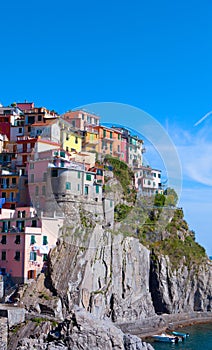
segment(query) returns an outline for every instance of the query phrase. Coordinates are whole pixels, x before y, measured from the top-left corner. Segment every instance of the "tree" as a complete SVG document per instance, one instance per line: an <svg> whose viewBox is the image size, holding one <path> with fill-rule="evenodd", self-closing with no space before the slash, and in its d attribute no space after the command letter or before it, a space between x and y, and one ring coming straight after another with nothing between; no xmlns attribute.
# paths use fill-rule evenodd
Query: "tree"
<svg viewBox="0 0 212 350"><path fill-rule="evenodd" d="M165 204L168 206L176 206L178 201L178 196L174 189L168 187L164 192L165 198L166 196L165 200Z"/></svg>
<svg viewBox="0 0 212 350"><path fill-rule="evenodd" d="M154 205L160 207L164 206L166 197L162 194L156 194L155 197L154 201Z"/></svg>

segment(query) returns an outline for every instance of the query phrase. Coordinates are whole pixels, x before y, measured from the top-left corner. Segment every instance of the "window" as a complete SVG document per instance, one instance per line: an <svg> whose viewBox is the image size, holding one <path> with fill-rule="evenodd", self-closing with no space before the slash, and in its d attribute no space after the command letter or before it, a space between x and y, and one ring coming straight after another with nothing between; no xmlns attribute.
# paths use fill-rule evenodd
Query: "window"
<svg viewBox="0 0 212 350"><path fill-rule="evenodd" d="M20 251L16 251L15 253L15 257L13 258L17 261L20 261Z"/></svg>
<svg viewBox="0 0 212 350"><path fill-rule="evenodd" d="M42 186L42 195L46 196L44 195L46 195L46 187L44 186Z"/></svg>
<svg viewBox="0 0 212 350"><path fill-rule="evenodd" d="M66 190L71 190L71 183L70 182L66 182Z"/></svg>
<svg viewBox="0 0 212 350"><path fill-rule="evenodd" d="M112 140L113 136L113 133L111 131L110 133L110 137Z"/></svg>
<svg viewBox="0 0 212 350"><path fill-rule="evenodd" d="M72 126L75 127L76 126L75 121L74 119L72 122Z"/></svg>
<svg viewBox="0 0 212 350"><path fill-rule="evenodd" d="M88 186L85 186L85 195L88 195Z"/></svg>
<svg viewBox="0 0 212 350"><path fill-rule="evenodd" d="M32 183L34 183L34 174L31 174L30 181Z"/></svg>
<svg viewBox="0 0 212 350"><path fill-rule="evenodd" d="M20 127L18 130L18 133L22 133L23 131L22 127L21 129Z"/></svg>
<svg viewBox="0 0 212 350"><path fill-rule="evenodd" d="M2 192L2 198L6 198L6 192Z"/></svg>
<svg viewBox="0 0 212 350"><path fill-rule="evenodd" d="M47 173L45 171L43 174L43 181L46 182L47 180Z"/></svg>
<svg viewBox="0 0 212 350"><path fill-rule="evenodd" d="M2 251L1 258L1 260L5 261L6 259L6 251Z"/></svg>
<svg viewBox="0 0 212 350"><path fill-rule="evenodd" d="M30 261L36 261L37 259L37 253L32 251L30 253Z"/></svg>
<svg viewBox="0 0 212 350"><path fill-rule="evenodd" d="M113 146L111 142L110 145L110 149L111 153L113 149L112 145Z"/></svg>
<svg viewBox="0 0 212 350"><path fill-rule="evenodd" d="M42 121L42 115L38 115L38 121Z"/></svg>
<svg viewBox="0 0 212 350"><path fill-rule="evenodd" d="M1 242L2 244L6 244L7 238L7 237L8 236L4 235L3 234Z"/></svg>
<svg viewBox="0 0 212 350"><path fill-rule="evenodd" d="M38 196L39 194L39 187L37 185L35 188L35 195Z"/></svg>
<svg viewBox="0 0 212 350"><path fill-rule="evenodd" d="M106 130L103 130L103 137L106 137Z"/></svg>
<svg viewBox="0 0 212 350"><path fill-rule="evenodd" d="M153 176L156 177L156 173L154 171Z"/></svg>
<svg viewBox="0 0 212 350"><path fill-rule="evenodd" d="M47 236L43 236L43 245L47 245L48 243Z"/></svg>
<svg viewBox="0 0 212 350"><path fill-rule="evenodd" d="M34 163L30 162L30 169L34 169Z"/></svg>
<svg viewBox="0 0 212 350"><path fill-rule="evenodd" d="M12 178L12 184L15 185L16 183L16 178Z"/></svg>
<svg viewBox="0 0 212 350"><path fill-rule="evenodd" d="M20 235L16 235L15 244L20 244Z"/></svg>
<svg viewBox="0 0 212 350"><path fill-rule="evenodd" d="M3 221L2 232L8 232L8 231L9 226L8 228L8 222L7 221Z"/></svg>
<svg viewBox="0 0 212 350"><path fill-rule="evenodd" d="M78 144L78 137L75 137L75 144Z"/></svg>
<svg viewBox="0 0 212 350"><path fill-rule="evenodd" d="M58 177L58 170L56 169L52 169L51 172L51 176L54 177Z"/></svg>
<svg viewBox="0 0 212 350"><path fill-rule="evenodd" d="M48 260L48 256L49 255L45 254L43 256L43 261L47 261Z"/></svg>
<svg viewBox="0 0 212 350"><path fill-rule="evenodd" d="M65 165L65 164L64 160L61 160L60 164L61 162L61 167L64 167Z"/></svg>
<svg viewBox="0 0 212 350"><path fill-rule="evenodd" d="M36 242L35 237L36 236L32 235L30 241L30 245L37 243Z"/></svg>
<svg viewBox="0 0 212 350"><path fill-rule="evenodd" d="M161 178L161 174L158 174L158 178Z"/></svg>
<svg viewBox="0 0 212 350"><path fill-rule="evenodd" d="M32 220L32 224L31 227L37 227L37 220Z"/></svg>
<svg viewBox="0 0 212 350"><path fill-rule="evenodd" d="M110 200L110 205L111 209L113 206L113 202L114 201Z"/></svg>
<svg viewBox="0 0 212 350"><path fill-rule="evenodd" d="M96 192L98 195L99 191L99 185L96 185Z"/></svg>
<svg viewBox="0 0 212 350"><path fill-rule="evenodd" d="M78 179L80 179L81 178L81 174L78 170Z"/></svg>
<svg viewBox="0 0 212 350"><path fill-rule="evenodd" d="M86 179L87 181L91 181L91 174L86 174Z"/></svg>
<svg viewBox="0 0 212 350"><path fill-rule="evenodd" d="M119 133L118 135L118 140L122 139L121 138L121 135Z"/></svg>
<svg viewBox="0 0 212 350"><path fill-rule="evenodd" d="M31 126L28 126L28 132L31 132Z"/></svg>
<svg viewBox="0 0 212 350"><path fill-rule="evenodd" d="M78 184L77 187L78 191L80 191L80 184Z"/></svg>
<svg viewBox="0 0 212 350"><path fill-rule="evenodd" d="M24 221L17 221L16 223L16 227L17 227L19 232L23 232L24 230Z"/></svg>

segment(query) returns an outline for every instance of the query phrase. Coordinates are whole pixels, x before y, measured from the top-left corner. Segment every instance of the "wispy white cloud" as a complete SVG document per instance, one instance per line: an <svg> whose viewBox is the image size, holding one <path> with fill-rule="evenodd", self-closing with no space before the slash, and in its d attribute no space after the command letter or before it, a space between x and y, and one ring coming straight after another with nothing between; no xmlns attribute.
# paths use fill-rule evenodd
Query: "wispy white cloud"
<svg viewBox="0 0 212 350"><path fill-rule="evenodd" d="M211 215L212 191L212 123L211 118L201 118L203 119L196 123L196 127L192 127L186 130L182 130L179 126L175 125L172 129L169 127L171 137L177 148L182 166L182 173L184 181L183 190L180 199L180 205L184 208L185 217L191 227L196 233L196 238L198 242L206 248L208 254L212 256L212 242L211 235L212 219Z"/></svg>
<svg viewBox="0 0 212 350"><path fill-rule="evenodd" d="M189 130L182 130L178 127L174 129L171 136L173 140L176 145L180 158L182 166L183 172L183 177L208 186L212 186L212 125L209 120L204 122L201 128L192 128Z"/></svg>
<svg viewBox="0 0 212 350"><path fill-rule="evenodd" d="M194 124L194 126L197 126L201 123L212 114L212 111L209 112Z"/></svg>

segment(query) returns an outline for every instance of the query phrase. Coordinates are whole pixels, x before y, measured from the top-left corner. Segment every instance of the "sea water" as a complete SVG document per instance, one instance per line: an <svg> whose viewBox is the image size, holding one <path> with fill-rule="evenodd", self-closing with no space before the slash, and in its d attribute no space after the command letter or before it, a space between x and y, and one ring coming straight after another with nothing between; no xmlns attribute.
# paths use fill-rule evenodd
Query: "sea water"
<svg viewBox="0 0 212 350"><path fill-rule="evenodd" d="M177 330L180 332L187 333L189 333L190 336L183 341L177 344L168 343L156 342L151 342L148 338L148 340L154 348L156 350L174 350L172 349L180 350L184 349L185 350L212 350L212 323L208 323L210 324L202 324L189 327L185 327Z"/></svg>

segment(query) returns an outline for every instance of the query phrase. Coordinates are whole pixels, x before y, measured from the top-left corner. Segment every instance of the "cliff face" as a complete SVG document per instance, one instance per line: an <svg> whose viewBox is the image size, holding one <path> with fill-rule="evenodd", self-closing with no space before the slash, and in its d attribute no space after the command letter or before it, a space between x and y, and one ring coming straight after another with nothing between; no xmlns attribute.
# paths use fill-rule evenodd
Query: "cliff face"
<svg viewBox="0 0 212 350"><path fill-rule="evenodd" d="M114 321L134 320L154 315L154 309L149 288L149 278L150 264L149 251L135 239L131 237L124 238L121 234L117 235L113 235L109 232L105 232L103 229L96 227L93 233L93 237L98 236L98 246L94 249L90 248L85 250L63 242L55 249L51 255L50 273L52 286L71 308L74 304L79 305L99 318L109 317Z"/></svg>
<svg viewBox="0 0 212 350"><path fill-rule="evenodd" d="M205 257L201 248L192 237L193 233L189 231L187 224L184 220L182 211L172 209L164 218L160 215L160 227L155 226L155 232L151 227L151 231L146 232L146 247L135 236L136 228L133 224L137 219L132 211L127 219L123 222L116 233L109 227L104 227L104 214L99 210L98 212L86 204L66 203L65 211L67 219L61 232L59 241L54 250L50 253L48 270L45 279L42 274L35 287L28 288L23 298L23 303L29 309L41 312L47 308L52 308L52 314L60 318L67 315L75 305L83 308L99 319L108 318L115 322L126 322L143 319L153 316L157 313L176 313L196 311L212 311L212 262ZM154 212L149 214L153 223L158 215L158 209ZM131 226L134 237L126 236L120 232L125 232L127 226L127 236Z"/></svg>
<svg viewBox="0 0 212 350"><path fill-rule="evenodd" d="M157 258L135 238L131 237L124 238L121 234L115 235L96 227L93 234L99 237L96 249L82 249L64 242L60 243L52 253L49 273L51 277L51 283L53 287L70 308L75 304L79 305L99 318L109 317L113 321L121 322L141 319L152 316L156 313L173 313L197 311L211 311L212 305L212 263L207 261L199 265L186 265L185 261L179 261L179 265L175 267L171 264L168 256L158 255Z"/></svg>
<svg viewBox="0 0 212 350"><path fill-rule="evenodd" d="M20 292L20 301L30 313L48 316L48 320L52 318L60 325L59 339L64 348L81 349L83 343L85 349L89 349L92 343L92 349L103 349L105 341L109 349L135 349L133 343L137 345L136 349L152 349L150 345L144 343L138 338L132 338L118 330L111 321L116 322L124 329L123 323L130 324L130 330L135 321L142 322L144 328L148 330L152 327L152 331L158 327L165 326L165 321L155 314L165 313L174 314L197 311L203 311L211 313L212 301L212 262L201 256L202 252L199 246L195 246L191 234L183 220L181 224L175 219L168 219L170 231L163 228L163 233L157 227L155 232L151 229L146 238L146 243L149 249L142 244L138 238L128 236L130 226L135 236L136 226L128 223L126 233L123 225L119 226L119 231L115 233L110 227L104 227L104 219L103 215L92 214L88 207L74 204L72 215L68 216L57 245L50 254L48 268L45 274L41 274L36 281ZM40 343L44 349L50 340L42 333L47 323L31 332L26 325L25 332L22 327L15 340L11 337L10 344L10 350L38 348ZM48 327L49 331L58 334L57 330L51 323ZM34 338L35 331L38 335L39 345ZM57 348L53 338L52 343L52 349ZM26 335L20 343L20 334ZM192 245L197 248L192 251Z"/></svg>
<svg viewBox="0 0 212 350"><path fill-rule="evenodd" d="M179 261L179 264L174 270L171 264L168 256L164 256L160 255L157 260L151 260L150 275L150 289L154 306L156 312L169 313L173 313L197 311L205 311L212 312L212 263L208 261L200 265L194 265L191 267L185 264L185 261Z"/></svg>

